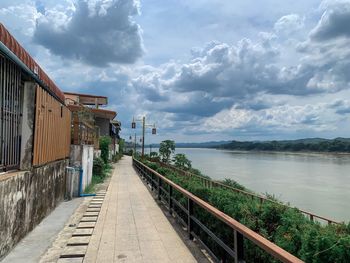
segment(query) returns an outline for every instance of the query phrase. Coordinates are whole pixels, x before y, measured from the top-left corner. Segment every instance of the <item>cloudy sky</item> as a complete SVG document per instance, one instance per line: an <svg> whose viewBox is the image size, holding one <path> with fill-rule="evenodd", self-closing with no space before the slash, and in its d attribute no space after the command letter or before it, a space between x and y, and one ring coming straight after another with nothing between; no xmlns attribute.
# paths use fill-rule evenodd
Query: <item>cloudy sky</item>
<svg viewBox="0 0 350 263"><path fill-rule="evenodd" d="M168 138L183 142L236 139L249 140L290 139L308 137L349 137L350 127L350 0L317 1L313 0L245 0L140 0L0 0L0 20L33 56L63 91L80 92L109 96L109 108L116 110L123 126L122 136L127 138L134 133L129 127L132 117L146 115L149 123L155 122L158 128L158 136L148 136L148 142L156 142Z"/></svg>

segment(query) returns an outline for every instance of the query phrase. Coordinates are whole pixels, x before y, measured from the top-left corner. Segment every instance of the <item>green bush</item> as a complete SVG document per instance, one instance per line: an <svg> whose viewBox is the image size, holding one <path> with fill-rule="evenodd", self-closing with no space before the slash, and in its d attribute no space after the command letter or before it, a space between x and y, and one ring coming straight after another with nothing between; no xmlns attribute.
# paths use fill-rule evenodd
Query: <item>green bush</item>
<svg viewBox="0 0 350 263"><path fill-rule="evenodd" d="M104 166L105 164L102 158L98 157L96 158L94 158L93 163L93 174L94 176L103 177Z"/></svg>
<svg viewBox="0 0 350 263"><path fill-rule="evenodd" d="M116 154L112 156L112 162L116 163L117 162L122 158L123 154L120 152L118 153L116 153Z"/></svg>
<svg viewBox="0 0 350 263"><path fill-rule="evenodd" d="M143 162L148 166L217 208L292 254L306 262L315 263L342 262L341 263L350 262L350 224L330 225L322 225L319 223L310 221L301 212L296 209L281 205L277 203L266 202L260 203L260 201L239 193L217 187L211 188L206 188L198 178L180 175L172 169L161 167L156 163L145 161ZM196 218L203 223L223 241L233 247L232 230L224 224L204 210L196 206L194 211ZM265 252L248 240L244 241L246 262L278 262ZM219 247L204 233L199 232L200 237L207 245L219 258L223 258L227 257L226 253ZM179 193L175 191L174 198L179 201L182 205L186 206L187 200ZM243 190L247 189L233 181L226 180L227 184L232 186L239 187ZM179 209L175 208L175 210L183 220L187 220L186 215Z"/></svg>
<svg viewBox="0 0 350 263"><path fill-rule="evenodd" d="M99 141L101 153L101 157L104 162L107 163L109 159L109 146L111 143L111 138L108 136L102 136Z"/></svg>

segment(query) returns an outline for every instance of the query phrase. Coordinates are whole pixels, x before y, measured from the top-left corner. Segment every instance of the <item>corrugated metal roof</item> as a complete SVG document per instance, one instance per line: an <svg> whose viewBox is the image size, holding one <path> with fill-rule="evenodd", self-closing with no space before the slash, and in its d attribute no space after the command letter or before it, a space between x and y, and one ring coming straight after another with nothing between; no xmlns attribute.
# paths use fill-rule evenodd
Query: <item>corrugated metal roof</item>
<svg viewBox="0 0 350 263"><path fill-rule="evenodd" d="M4 26L4 25L0 23L0 41L14 54L31 70L35 73L48 88L59 98L64 102L65 98L64 94L48 76L36 62L22 46L18 42L9 32Z"/></svg>
<svg viewBox="0 0 350 263"><path fill-rule="evenodd" d="M109 110L103 109L92 108L88 107L84 107L77 105L68 105L67 107L73 112L81 110L83 108L90 110L96 117L106 118L112 120L117 116L117 112Z"/></svg>

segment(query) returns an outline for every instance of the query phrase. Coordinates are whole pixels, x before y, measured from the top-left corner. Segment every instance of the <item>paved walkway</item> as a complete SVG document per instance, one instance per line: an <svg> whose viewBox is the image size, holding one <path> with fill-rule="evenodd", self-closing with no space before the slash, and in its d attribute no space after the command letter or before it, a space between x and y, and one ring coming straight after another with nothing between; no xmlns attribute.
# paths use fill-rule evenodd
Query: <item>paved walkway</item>
<svg viewBox="0 0 350 263"><path fill-rule="evenodd" d="M37 263L42 255L56 238L58 234L64 226L69 220L72 215L77 208L82 202L84 200L76 198L70 201L63 202L49 215L24 238L20 242L0 263Z"/></svg>
<svg viewBox="0 0 350 263"><path fill-rule="evenodd" d="M197 262L186 246L180 238L132 167L132 157L124 156L115 169L92 236L89 243L84 260L85 263L106 262L106 263L117 262Z"/></svg>

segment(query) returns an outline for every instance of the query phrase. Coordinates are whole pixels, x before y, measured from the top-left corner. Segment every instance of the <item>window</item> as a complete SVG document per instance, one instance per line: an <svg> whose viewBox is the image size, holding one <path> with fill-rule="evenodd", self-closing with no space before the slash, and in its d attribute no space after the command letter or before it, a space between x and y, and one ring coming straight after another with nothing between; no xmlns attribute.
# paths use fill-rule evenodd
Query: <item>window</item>
<svg viewBox="0 0 350 263"><path fill-rule="evenodd" d="M19 168L20 158L21 125L21 86L23 85L21 81L21 71L12 61L0 55L0 101L1 113L0 134L1 138L0 143L0 170L3 171Z"/></svg>

